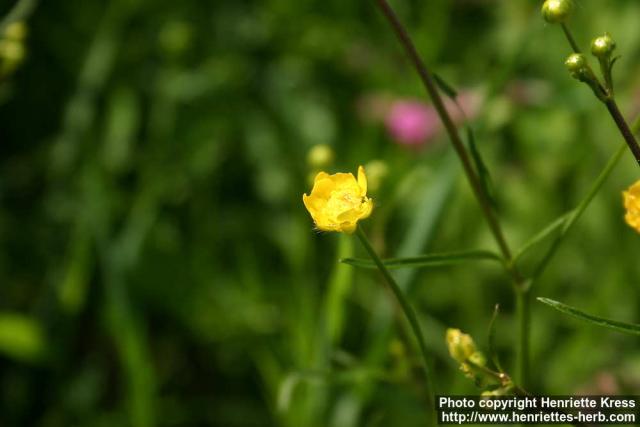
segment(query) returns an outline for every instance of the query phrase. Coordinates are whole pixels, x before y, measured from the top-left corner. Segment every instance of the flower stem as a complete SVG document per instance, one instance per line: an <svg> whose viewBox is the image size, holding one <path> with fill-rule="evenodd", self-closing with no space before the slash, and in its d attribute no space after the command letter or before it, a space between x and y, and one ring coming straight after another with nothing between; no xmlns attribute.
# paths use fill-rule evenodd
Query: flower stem
<svg viewBox="0 0 640 427"><path fill-rule="evenodd" d="M518 341L517 364L517 381L522 387L527 387L528 383L529 361L529 334L530 312L530 301L528 289L518 289L516 292L516 316L518 320Z"/></svg>
<svg viewBox="0 0 640 427"><path fill-rule="evenodd" d="M428 353L422 330L414 310L408 301L392 276L375 251L361 227L356 228L356 234L370 257L380 271L399 304L411 327L419 346L423 360L423 367L425 374L425 380L430 409L431 411L435 410L435 397L429 367Z"/></svg>
<svg viewBox="0 0 640 427"><path fill-rule="evenodd" d="M610 96L605 103L606 106L610 114L614 120L627 145L633 154L638 164L640 165L640 147L635 137L628 124L621 113L614 98Z"/></svg>
<svg viewBox="0 0 640 427"><path fill-rule="evenodd" d="M445 106L432 74L422 61L407 31L399 20L397 16L386 0L376 0L381 10L389 22L421 79L447 132L461 162L467 178L471 187L487 221L494 237L507 264L511 264L512 258L512 253L487 195L473 166L469 155L454 123ZM516 284L520 284L524 282L520 274L514 266L508 269Z"/></svg>
<svg viewBox="0 0 640 427"><path fill-rule="evenodd" d="M638 164L640 167L640 146L628 124L619 110L611 89L613 85L611 79L610 73L606 73L605 76L607 80L607 95L602 101L606 106L610 114ZM567 25L563 23L562 28L565 35L574 52L580 54L580 50L570 30Z"/></svg>
<svg viewBox="0 0 640 427"><path fill-rule="evenodd" d="M565 23L562 23L561 26L566 37L574 52L575 53L581 53L581 52L577 44L568 27Z"/></svg>
<svg viewBox="0 0 640 427"><path fill-rule="evenodd" d="M407 31L391 7L386 0L376 0L379 7L389 22L409 58L419 75L447 132L457 154L461 162L468 181L480 206L486 220L505 261L505 269L510 276L515 293L521 292L526 294L528 290L528 283L522 276L514 262L512 252L505 238L500 224L491 205L489 199L473 166L466 148L454 123L444 105L442 98L432 75L421 59ZM528 355L529 328L520 330L519 345L519 354ZM528 318L522 318L519 322L528 326ZM528 315L529 309L522 310L522 315ZM522 365L524 370L528 369L528 363ZM523 304L528 305L528 299L524 299Z"/></svg>

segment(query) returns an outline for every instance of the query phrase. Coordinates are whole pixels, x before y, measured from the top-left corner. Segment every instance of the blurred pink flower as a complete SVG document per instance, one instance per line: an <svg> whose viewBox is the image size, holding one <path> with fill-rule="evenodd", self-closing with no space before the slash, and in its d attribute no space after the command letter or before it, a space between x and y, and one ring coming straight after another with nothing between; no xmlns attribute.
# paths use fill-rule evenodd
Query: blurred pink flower
<svg viewBox="0 0 640 427"><path fill-rule="evenodd" d="M433 108L418 101L408 100L401 100L393 102L385 118L385 123L388 131L395 140L400 143L410 145L420 145L433 137L438 131L440 126L438 116Z"/></svg>
<svg viewBox="0 0 640 427"><path fill-rule="evenodd" d="M395 141L404 145L419 146L433 139L442 129L442 124L436 111L432 106L416 100L406 99L400 99L391 103L384 120L388 132ZM482 96L476 92L467 91L460 94L457 99L458 105L449 99L445 99L445 107L456 124L461 124L467 119L471 119L477 116L482 102Z"/></svg>

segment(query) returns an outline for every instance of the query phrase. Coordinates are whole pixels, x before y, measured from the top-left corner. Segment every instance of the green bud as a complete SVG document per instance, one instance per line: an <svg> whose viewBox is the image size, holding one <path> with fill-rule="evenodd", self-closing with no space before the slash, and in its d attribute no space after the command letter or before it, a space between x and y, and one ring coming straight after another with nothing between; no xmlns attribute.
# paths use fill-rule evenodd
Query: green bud
<svg viewBox="0 0 640 427"><path fill-rule="evenodd" d="M553 24L556 23L563 23L567 20L571 13L573 9L573 0L546 0L543 5L541 11L544 19L548 22Z"/></svg>
<svg viewBox="0 0 640 427"><path fill-rule="evenodd" d="M461 363L465 362L469 358L477 351L475 344L471 336L463 333L458 329L449 328L446 332L446 339L449 351L452 358Z"/></svg>
<svg viewBox="0 0 640 427"><path fill-rule="evenodd" d="M592 41L591 48L591 52L595 57L600 58L608 59L616 47L616 43L608 33L605 33L605 35L598 37Z"/></svg>
<svg viewBox="0 0 640 427"><path fill-rule="evenodd" d="M23 41L26 37L28 33L28 29L24 22L20 21L11 23L7 26L4 32L4 37L11 40L16 41Z"/></svg>
<svg viewBox="0 0 640 427"><path fill-rule="evenodd" d="M578 54L574 53L567 58L565 64L572 77L588 85L592 89L594 93L601 101L605 102L610 95L606 88L602 86L589 65L586 58L583 54Z"/></svg>
<svg viewBox="0 0 640 427"><path fill-rule="evenodd" d="M25 49L22 43L11 40L0 40L0 60L7 64L16 65L20 64L23 60L26 54Z"/></svg>
<svg viewBox="0 0 640 427"><path fill-rule="evenodd" d="M385 162L381 160L372 160L365 165L365 169L367 173L368 188L374 192L379 190L382 185L383 181L389 172L389 168Z"/></svg>
<svg viewBox="0 0 640 427"><path fill-rule="evenodd" d="M317 144L310 149L307 156L307 161L310 166L315 169L321 169L330 165L333 161L334 157L334 153L332 149L329 145L325 144Z"/></svg>
<svg viewBox="0 0 640 427"><path fill-rule="evenodd" d="M572 76L573 77L581 81L584 81L584 78L588 75L589 71L587 60L583 54L578 54L574 53L569 56L565 62L565 65Z"/></svg>

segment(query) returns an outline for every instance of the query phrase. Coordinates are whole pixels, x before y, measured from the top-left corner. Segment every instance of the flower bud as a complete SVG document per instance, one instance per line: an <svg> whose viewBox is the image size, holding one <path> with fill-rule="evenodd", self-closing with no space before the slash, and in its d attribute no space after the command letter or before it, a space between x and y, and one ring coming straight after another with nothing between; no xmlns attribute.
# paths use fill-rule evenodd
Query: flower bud
<svg viewBox="0 0 640 427"><path fill-rule="evenodd" d="M571 13L573 9L573 0L546 0L543 5L541 11L544 19L548 22L553 24L556 23L563 23L567 20Z"/></svg>
<svg viewBox="0 0 640 427"><path fill-rule="evenodd" d="M383 181L389 172L389 168L385 162L381 160L372 160L364 166L367 171L369 189L374 192L379 190L382 185Z"/></svg>
<svg viewBox="0 0 640 427"><path fill-rule="evenodd" d="M4 37L11 40L18 41L22 41L26 38L28 31L27 27L24 22L20 21L11 23L7 26L4 32Z"/></svg>
<svg viewBox="0 0 640 427"><path fill-rule="evenodd" d="M600 58L608 59L616 47L616 43L608 33L605 33L605 35L598 37L592 41L591 48L591 52L595 57Z"/></svg>
<svg viewBox="0 0 640 427"><path fill-rule="evenodd" d="M588 65L586 58L583 54L578 54L574 53L569 56L565 62L565 65L572 76L578 80L585 82L591 79L593 73L591 71Z"/></svg>
<svg viewBox="0 0 640 427"><path fill-rule="evenodd" d="M307 161L310 167L317 169L322 169L330 165L333 161L334 157L334 153L332 149L329 145L325 144L319 144L312 147L308 153L307 157Z"/></svg>
<svg viewBox="0 0 640 427"><path fill-rule="evenodd" d="M24 59L26 54L24 46L21 42L5 39L7 40L0 40L0 61L5 67L12 68L20 64Z"/></svg>
<svg viewBox="0 0 640 427"><path fill-rule="evenodd" d="M475 344L471 336L463 333L458 329L449 328L446 333L446 339L449 351L452 358L461 363L464 362L477 352Z"/></svg>
<svg viewBox="0 0 640 427"><path fill-rule="evenodd" d="M572 54L565 60L565 65L571 74L579 73L587 67L587 63L586 59L583 54Z"/></svg>

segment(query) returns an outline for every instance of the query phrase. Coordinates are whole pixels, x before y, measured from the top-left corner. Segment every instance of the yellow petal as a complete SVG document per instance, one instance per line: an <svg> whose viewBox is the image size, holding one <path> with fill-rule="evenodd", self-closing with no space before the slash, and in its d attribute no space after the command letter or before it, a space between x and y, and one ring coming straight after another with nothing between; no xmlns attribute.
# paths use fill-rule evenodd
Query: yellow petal
<svg viewBox="0 0 640 427"><path fill-rule="evenodd" d="M332 192L336 187L335 183L330 179L326 177L321 178L316 180L312 189L311 196L326 200L330 198Z"/></svg>
<svg viewBox="0 0 640 427"><path fill-rule="evenodd" d="M340 231L344 232L348 234L352 234L356 229L357 228L357 224L354 222L346 222L342 224L341 223Z"/></svg>
<svg viewBox="0 0 640 427"><path fill-rule="evenodd" d="M365 196L367 192L367 180L364 168L363 166L359 166L358 171L358 176L357 181L360 188L362 192L360 195Z"/></svg>
<svg viewBox="0 0 640 427"><path fill-rule="evenodd" d="M336 189L352 191L359 191L359 187L357 182L353 174L349 173L337 173L328 177L332 180L336 187Z"/></svg>
<svg viewBox="0 0 640 427"><path fill-rule="evenodd" d="M361 208L362 212L360 216L360 219L365 219L369 217L372 211L373 207L373 202L371 199L367 198L365 202L363 204Z"/></svg>

